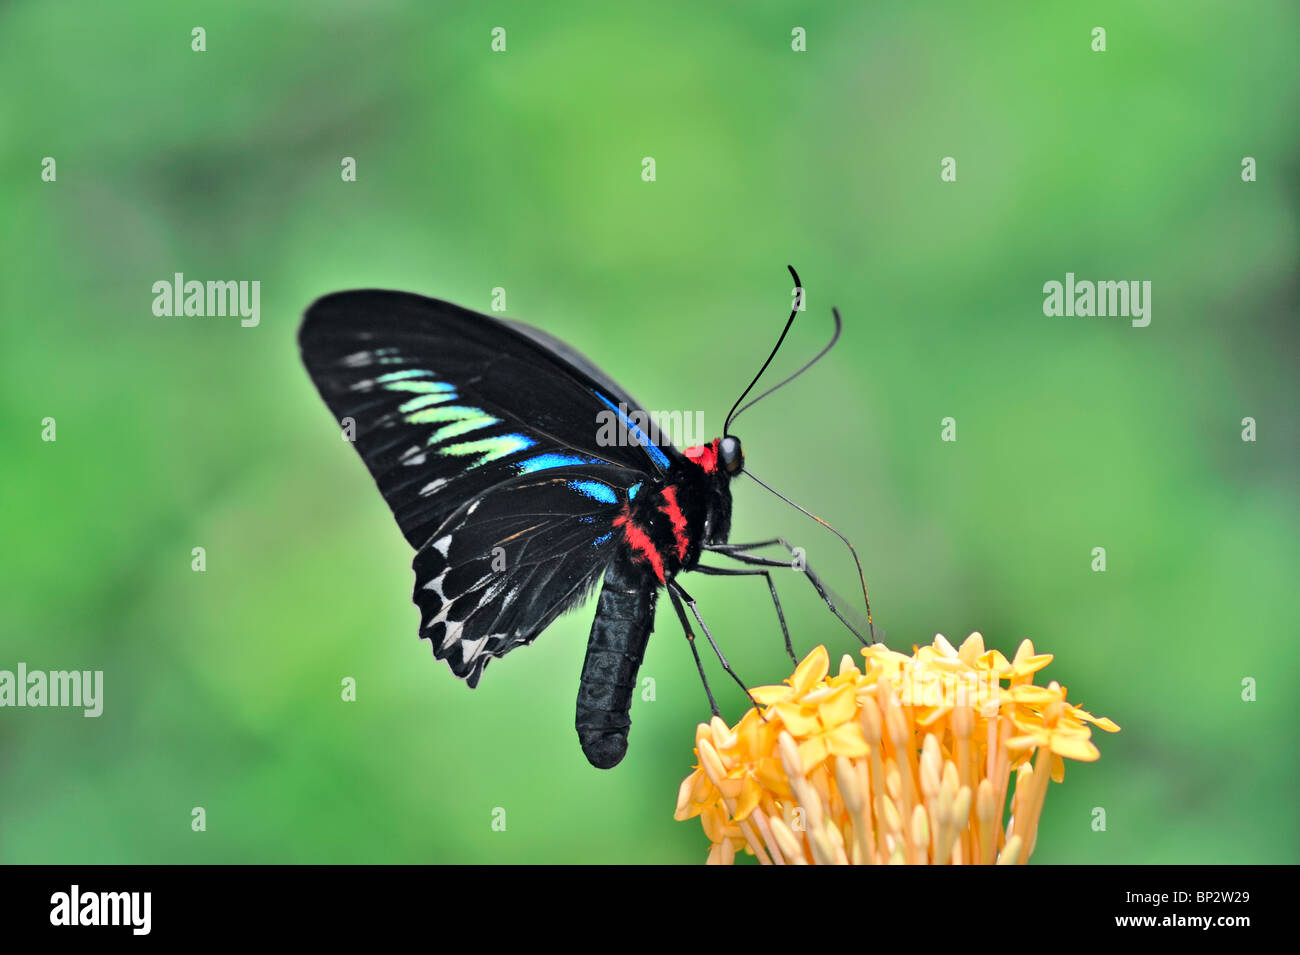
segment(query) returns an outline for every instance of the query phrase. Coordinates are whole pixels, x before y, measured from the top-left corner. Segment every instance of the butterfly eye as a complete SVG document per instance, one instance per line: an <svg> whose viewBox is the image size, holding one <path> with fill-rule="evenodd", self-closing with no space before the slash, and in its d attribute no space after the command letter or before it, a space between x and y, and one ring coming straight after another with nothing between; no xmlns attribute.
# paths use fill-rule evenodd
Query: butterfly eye
<svg viewBox="0 0 1300 955"><path fill-rule="evenodd" d="M718 452L723 468L729 474L736 474L743 466L743 454L739 438L728 436L720 440Z"/></svg>

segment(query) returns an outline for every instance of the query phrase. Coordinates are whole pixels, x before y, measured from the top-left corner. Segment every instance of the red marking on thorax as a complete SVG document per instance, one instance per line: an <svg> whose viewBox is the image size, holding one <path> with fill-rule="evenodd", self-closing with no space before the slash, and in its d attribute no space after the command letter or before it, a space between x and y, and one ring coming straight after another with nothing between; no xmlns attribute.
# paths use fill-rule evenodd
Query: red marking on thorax
<svg viewBox="0 0 1300 955"><path fill-rule="evenodd" d="M685 560L688 547L687 528L687 522L677 500L675 486L669 485L663 489L662 494L664 505L660 510L668 517L671 523L677 547L677 553L679 561Z"/></svg>
<svg viewBox="0 0 1300 955"><path fill-rule="evenodd" d="M707 473L716 473L718 462L718 447L720 439L715 438L709 445L696 446L685 449L684 455L698 465Z"/></svg>
<svg viewBox="0 0 1300 955"><path fill-rule="evenodd" d="M665 583L665 575L662 557L654 546L646 532L640 527L631 521L629 515L626 510L612 522L614 527L622 527L625 538L632 549L637 552L649 562L657 577L661 583Z"/></svg>

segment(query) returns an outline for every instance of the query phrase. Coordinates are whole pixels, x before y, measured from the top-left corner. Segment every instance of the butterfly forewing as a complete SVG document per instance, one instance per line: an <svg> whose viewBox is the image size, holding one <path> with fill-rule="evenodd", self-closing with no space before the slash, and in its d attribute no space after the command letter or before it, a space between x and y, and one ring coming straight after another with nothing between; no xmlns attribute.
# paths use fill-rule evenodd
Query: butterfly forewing
<svg viewBox="0 0 1300 955"><path fill-rule="evenodd" d="M618 545L612 521L644 483L656 481L682 455L668 444L654 444L628 417L638 406L607 375L570 347L538 329L477 314L448 303L400 292L356 291L328 295L309 307L299 335L304 363L326 403L345 429L351 427L356 447L416 553L414 599L422 614L421 631L457 675L475 686L487 661L533 640L553 619L583 600L602 575Z"/></svg>
<svg viewBox="0 0 1300 955"><path fill-rule="evenodd" d="M309 307L299 336L304 362L325 401L345 429L351 421L357 448L412 546L419 548L458 507L496 485L520 476L554 468L611 465L659 476L681 455L668 444L652 443L626 416L637 407L599 369L566 346L562 355L549 335L420 296L389 291L354 291L328 295ZM602 429L602 415L616 427Z"/></svg>

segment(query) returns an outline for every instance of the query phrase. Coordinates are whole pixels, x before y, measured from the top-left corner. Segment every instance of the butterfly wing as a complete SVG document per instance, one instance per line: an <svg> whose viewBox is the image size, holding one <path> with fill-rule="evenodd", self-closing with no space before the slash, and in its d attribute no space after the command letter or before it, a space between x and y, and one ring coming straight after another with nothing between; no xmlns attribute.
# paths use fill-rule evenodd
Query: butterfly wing
<svg viewBox="0 0 1300 955"><path fill-rule="evenodd" d="M639 407L588 359L542 331L476 313L448 303L403 292L364 290L328 294L309 307L298 335L304 364L327 405L345 428L351 423L355 445L411 545L419 549L452 513L490 488L523 475L559 468L610 466L641 472L651 478L662 476L682 455L666 441L653 442L632 420Z"/></svg>
<svg viewBox="0 0 1300 955"><path fill-rule="evenodd" d="M327 295L308 308L299 336L304 364L330 410L351 433L356 447L416 553L414 600L422 613L421 633L457 675L476 686L487 662L535 639L556 617L584 600L603 574L618 545L612 522L644 483L658 480L682 456L668 442L653 443L631 418L640 410L635 401L588 359L542 330L477 314L448 303L400 292L356 291Z"/></svg>
<svg viewBox="0 0 1300 955"><path fill-rule="evenodd" d="M414 599L422 614L421 636L432 640L435 656L447 662L454 673L475 687L487 662L535 639L555 618L583 601L602 576L618 545L612 523L646 476L643 472L606 466L591 466L578 469L558 468L522 475L482 493L456 510L416 554Z"/></svg>
<svg viewBox="0 0 1300 955"><path fill-rule="evenodd" d="M592 379L616 404L620 402L629 408L639 408L640 404L606 373L585 356L562 340L536 327L514 320L502 320L503 324L525 336Z"/></svg>

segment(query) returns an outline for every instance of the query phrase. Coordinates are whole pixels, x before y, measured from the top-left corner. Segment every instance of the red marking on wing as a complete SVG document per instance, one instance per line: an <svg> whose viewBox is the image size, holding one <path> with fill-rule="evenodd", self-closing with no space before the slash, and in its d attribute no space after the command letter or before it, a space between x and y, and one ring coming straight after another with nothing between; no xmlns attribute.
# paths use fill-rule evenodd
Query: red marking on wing
<svg viewBox="0 0 1300 955"><path fill-rule="evenodd" d="M684 455L698 465L707 473L716 473L718 462L718 447L720 439L715 438L709 445L696 446L685 449Z"/></svg>
<svg viewBox="0 0 1300 955"><path fill-rule="evenodd" d="M676 542L678 559L684 562L688 548L687 522L677 500L675 486L668 485L662 492L664 506L660 509L670 520Z"/></svg>
<svg viewBox="0 0 1300 955"><path fill-rule="evenodd" d="M631 548L649 562L661 584L665 582L665 575L663 561L661 556L644 530L630 520L629 516L626 511L613 521L613 527L622 527L624 536Z"/></svg>

